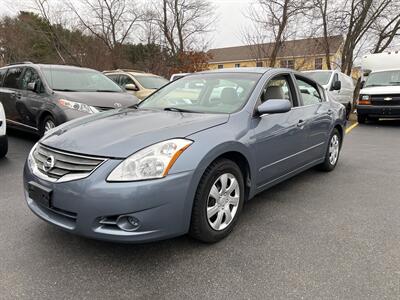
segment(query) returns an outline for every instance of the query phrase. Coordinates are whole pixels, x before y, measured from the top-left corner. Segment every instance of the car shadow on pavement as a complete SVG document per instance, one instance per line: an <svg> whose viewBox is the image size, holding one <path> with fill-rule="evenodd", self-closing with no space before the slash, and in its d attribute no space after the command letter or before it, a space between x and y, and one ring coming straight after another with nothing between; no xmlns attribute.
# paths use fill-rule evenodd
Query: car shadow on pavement
<svg viewBox="0 0 400 300"><path fill-rule="evenodd" d="M311 169L273 187L268 190L261 193L251 200L245 203L244 209L233 232L226 238L218 243L212 244L203 243L191 238L187 235L170 239L140 244L132 244L116 243L89 239L84 237L74 235L40 221L36 227L38 237L42 242L42 247L46 248L51 247L54 242L55 247L68 248L68 256L72 255L76 257L82 257L85 261L99 255L107 260L107 263L114 264L118 264L130 257L129 263L136 266L146 264L152 264L158 260L168 260L169 255L174 259L178 256L189 256L197 253L217 253L227 247L234 247L234 245L243 243L242 239L245 238L247 242L251 242L244 232L250 228L257 227L260 221L264 225L268 224L274 218L274 209L280 206L282 210L287 205L299 200L295 197L281 197L285 191L290 194L289 187L305 181L313 180L313 177L318 177L321 172Z"/></svg>

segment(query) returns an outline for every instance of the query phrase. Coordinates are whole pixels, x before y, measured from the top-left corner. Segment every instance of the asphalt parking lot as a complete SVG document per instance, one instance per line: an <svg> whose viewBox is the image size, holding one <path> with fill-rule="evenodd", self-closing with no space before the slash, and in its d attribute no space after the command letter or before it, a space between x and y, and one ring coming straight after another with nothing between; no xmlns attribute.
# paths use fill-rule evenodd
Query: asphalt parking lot
<svg viewBox="0 0 400 300"><path fill-rule="evenodd" d="M232 234L220 243L210 245L202 244L187 237L142 245L124 245L93 241L66 233L38 219L25 205L22 188L22 168L28 152L36 140L33 136L10 131L10 151L7 159L0 161L0 299L68 299L72 298L87 299L123 298L136 299L162 298L261 299L279 298L284 299L399 299L400 292L400 122L387 121L356 127L347 135L339 164L334 172L326 173L310 170L261 194L247 204L238 225Z"/></svg>

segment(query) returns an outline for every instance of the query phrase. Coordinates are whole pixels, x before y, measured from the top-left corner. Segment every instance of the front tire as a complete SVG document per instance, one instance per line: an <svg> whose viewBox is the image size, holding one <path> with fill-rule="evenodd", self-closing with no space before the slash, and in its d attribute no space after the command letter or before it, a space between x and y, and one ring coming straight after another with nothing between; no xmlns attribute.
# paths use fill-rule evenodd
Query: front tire
<svg viewBox="0 0 400 300"><path fill-rule="evenodd" d="M226 159L219 159L211 164L206 170L201 179L196 192L193 206L190 230L189 234L194 238L207 243L213 243L219 241L227 236L233 229L243 208L245 191L243 175L239 167L233 161Z"/></svg>
<svg viewBox="0 0 400 300"><path fill-rule="evenodd" d="M326 152L325 159L325 160L319 167L320 170L329 172L333 170L336 166L339 159L339 158L341 147L342 138L338 130L335 128L331 134Z"/></svg>
<svg viewBox="0 0 400 300"><path fill-rule="evenodd" d="M358 114L357 116L357 120L359 124L364 124L366 121L366 115L364 115Z"/></svg>
<svg viewBox="0 0 400 300"><path fill-rule="evenodd" d="M47 115L43 120L41 123L40 128L40 136L44 136L46 132L56 127L57 125L56 121L55 120L51 115Z"/></svg>
<svg viewBox="0 0 400 300"><path fill-rule="evenodd" d="M8 139L6 135L2 136L0 136L0 159L6 156L8 151Z"/></svg>

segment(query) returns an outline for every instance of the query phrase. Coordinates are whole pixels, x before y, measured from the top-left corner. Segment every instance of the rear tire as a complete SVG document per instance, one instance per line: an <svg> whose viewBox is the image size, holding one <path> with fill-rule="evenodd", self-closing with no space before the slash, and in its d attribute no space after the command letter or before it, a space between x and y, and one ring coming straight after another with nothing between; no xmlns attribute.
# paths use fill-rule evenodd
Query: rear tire
<svg viewBox="0 0 400 300"><path fill-rule="evenodd" d="M326 149L325 161L317 167L322 171L324 171L328 172L333 170L336 166L339 159L341 147L342 138L338 130L338 129L335 128L331 134L330 138L329 139L327 150Z"/></svg>
<svg viewBox="0 0 400 300"><path fill-rule="evenodd" d="M368 117L368 120L372 122L378 122L379 120L379 118L375 117Z"/></svg>
<svg viewBox="0 0 400 300"><path fill-rule="evenodd" d="M366 115L362 115L358 114L357 117L357 119L358 123L363 124L366 122Z"/></svg>
<svg viewBox="0 0 400 300"><path fill-rule="evenodd" d="M237 164L230 160L226 159L219 159L214 162L207 168L202 177L198 186L195 197L192 212L191 222L189 234L194 238L204 242L211 243L219 241L227 236L233 229L239 217L243 207L245 191L243 175Z"/></svg>
<svg viewBox="0 0 400 300"><path fill-rule="evenodd" d="M0 159L6 156L8 151L8 139L6 135L2 136L0 136Z"/></svg>

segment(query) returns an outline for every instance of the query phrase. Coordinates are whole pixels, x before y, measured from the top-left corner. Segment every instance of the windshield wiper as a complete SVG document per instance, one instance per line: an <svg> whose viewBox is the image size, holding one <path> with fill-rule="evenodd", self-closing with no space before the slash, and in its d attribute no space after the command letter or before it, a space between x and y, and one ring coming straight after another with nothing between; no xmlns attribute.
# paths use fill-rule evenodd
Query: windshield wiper
<svg viewBox="0 0 400 300"><path fill-rule="evenodd" d="M131 106L127 107L129 108L138 109L139 105L138 107L138 103L136 104L135 104Z"/></svg>
<svg viewBox="0 0 400 300"><path fill-rule="evenodd" d="M168 107L164 108L164 111L168 111L181 112L194 113L198 113L198 112L190 110L174 107Z"/></svg>
<svg viewBox="0 0 400 300"><path fill-rule="evenodd" d="M69 89L53 89L54 91L58 91L73 92L79 92L77 90Z"/></svg>

